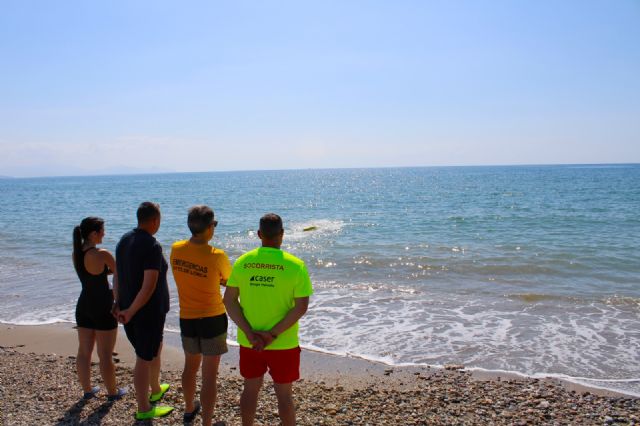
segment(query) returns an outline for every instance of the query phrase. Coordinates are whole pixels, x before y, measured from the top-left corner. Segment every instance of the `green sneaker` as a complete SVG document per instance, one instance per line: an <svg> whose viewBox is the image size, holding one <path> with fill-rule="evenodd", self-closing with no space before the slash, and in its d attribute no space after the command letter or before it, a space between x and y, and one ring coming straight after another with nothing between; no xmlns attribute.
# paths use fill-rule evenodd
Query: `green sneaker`
<svg viewBox="0 0 640 426"><path fill-rule="evenodd" d="M136 420L144 420L156 418L163 417L171 413L174 409L174 407L166 406L153 406L150 411L142 412L136 412L135 416Z"/></svg>
<svg viewBox="0 0 640 426"><path fill-rule="evenodd" d="M160 400L168 390L170 386L171 385L167 383L164 383L160 384L161 391L157 393L154 393L150 394L149 399L150 402L156 402Z"/></svg>

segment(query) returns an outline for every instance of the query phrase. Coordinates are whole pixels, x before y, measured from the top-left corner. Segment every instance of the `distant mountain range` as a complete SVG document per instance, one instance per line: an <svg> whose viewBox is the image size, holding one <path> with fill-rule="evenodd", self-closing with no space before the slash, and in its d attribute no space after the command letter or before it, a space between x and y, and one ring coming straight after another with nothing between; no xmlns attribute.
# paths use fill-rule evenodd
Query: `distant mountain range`
<svg viewBox="0 0 640 426"><path fill-rule="evenodd" d="M90 170L72 167L39 166L22 170L17 174L21 177L54 177L85 176L108 175L124 175L147 174L154 174L173 173L176 171L168 168L154 167L141 168L127 167L114 167ZM18 177L12 176L0 175L0 179L15 179Z"/></svg>

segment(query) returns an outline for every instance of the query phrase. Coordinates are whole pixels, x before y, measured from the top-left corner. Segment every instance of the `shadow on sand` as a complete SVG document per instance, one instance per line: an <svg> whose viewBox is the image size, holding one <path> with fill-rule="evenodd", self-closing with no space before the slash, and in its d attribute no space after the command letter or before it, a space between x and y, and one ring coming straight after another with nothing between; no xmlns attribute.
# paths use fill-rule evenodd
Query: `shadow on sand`
<svg viewBox="0 0 640 426"><path fill-rule="evenodd" d="M81 425L97 425L101 424L102 420L110 411L115 401L107 401L103 403L98 407L83 421L80 420L82 411L89 400L82 398L66 411L63 418L60 419L55 426Z"/></svg>

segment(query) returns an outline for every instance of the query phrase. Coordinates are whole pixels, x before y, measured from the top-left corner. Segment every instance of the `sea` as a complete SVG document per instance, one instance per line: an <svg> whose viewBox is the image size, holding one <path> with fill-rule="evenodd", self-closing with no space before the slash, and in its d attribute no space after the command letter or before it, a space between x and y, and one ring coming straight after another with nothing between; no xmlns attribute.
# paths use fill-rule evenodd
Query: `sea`
<svg viewBox="0 0 640 426"><path fill-rule="evenodd" d="M275 211L284 219L285 235L283 248L306 261L315 290L308 312L301 321L301 346L312 350L382 362L392 366L439 366L462 363L468 369L515 373L533 377L552 377L640 396L640 164L613 165L387 168L225 172L111 176L0 179L0 322L7 324L46 324L73 321L80 284L71 263L72 229L85 216L100 216L107 222L103 247L113 252L120 237L135 226L135 211L140 202L149 200L160 203L163 221L157 236L168 258L172 242L189 237L186 221L188 207L204 203L212 207L219 222L213 244L225 250L232 261L259 244L256 231L261 214ZM166 323L166 333L179 333L177 291L170 273L171 310ZM229 340L236 335L232 325Z"/></svg>

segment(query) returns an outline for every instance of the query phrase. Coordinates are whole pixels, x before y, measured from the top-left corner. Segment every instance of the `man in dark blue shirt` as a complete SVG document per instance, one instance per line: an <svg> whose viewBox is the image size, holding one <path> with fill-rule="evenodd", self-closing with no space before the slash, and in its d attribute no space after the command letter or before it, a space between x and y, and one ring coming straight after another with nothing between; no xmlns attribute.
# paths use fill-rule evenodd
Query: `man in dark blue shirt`
<svg viewBox="0 0 640 426"><path fill-rule="evenodd" d="M169 294L166 276L168 265L163 255L161 246L153 236L159 230L161 218L159 206L151 202L142 202L137 211L138 227L124 234L116 248L116 265L119 279L117 291L118 297L118 320L124 324L126 334L136 352L136 362L134 370L134 384L138 406L136 419L141 420L164 416L172 411L173 407L153 405L150 403L159 401L169 388L169 384L161 384L159 379L160 375L162 341L166 314L169 310Z"/></svg>

